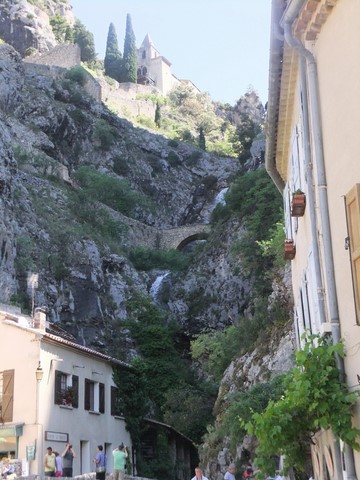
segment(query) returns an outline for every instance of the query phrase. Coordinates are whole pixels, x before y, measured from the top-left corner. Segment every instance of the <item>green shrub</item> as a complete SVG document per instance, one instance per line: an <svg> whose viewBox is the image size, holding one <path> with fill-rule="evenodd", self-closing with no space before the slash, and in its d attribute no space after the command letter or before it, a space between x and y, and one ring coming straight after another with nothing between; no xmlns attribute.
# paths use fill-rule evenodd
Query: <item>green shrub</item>
<svg viewBox="0 0 360 480"><path fill-rule="evenodd" d="M160 158L154 155L150 155L148 156L147 157L147 161L151 166L154 174L162 173L163 172L163 168L161 164Z"/></svg>
<svg viewBox="0 0 360 480"><path fill-rule="evenodd" d="M207 175L209 176L205 176L202 180L202 182L208 190L215 188L216 185L218 180L216 176L214 175Z"/></svg>
<svg viewBox="0 0 360 480"><path fill-rule="evenodd" d="M113 169L116 174L119 175L125 176L126 175L130 172L130 168L127 162L124 158L119 155L115 155L112 159L113 163Z"/></svg>
<svg viewBox="0 0 360 480"><path fill-rule="evenodd" d="M148 207L148 203L145 198L138 193L134 191L126 180L120 179L101 173L90 167L82 166L76 171L74 176L78 181L83 189L84 195L90 199L99 201L112 208L126 215L131 215L136 207L140 205L144 208Z"/></svg>
<svg viewBox="0 0 360 480"><path fill-rule="evenodd" d="M83 111L77 108L76 109L69 112L69 114L71 117L77 124L82 125L84 124L86 120L86 116L83 112Z"/></svg>
<svg viewBox="0 0 360 480"><path fill-rule="evenodd" d="M75 66L66 72L65 77L66 78L72 81L77 83L82 86L84 86L86 81L86 72L83 67L79 66Z"/></svg>
<svg viewBox="0 0 360 480"><path fill-rule="evenodd" d="M181 161L179 156L172 150L171 150L168 155L167 159L169 163L172 167L176 167L180 165L181 165Z"/></svg>
<svg viewBox="0 0 360 480"><path fill-rule="evenodd" d="M115 127L111 126L109 123L102 119L98 119L95 124L92 137L95 142L99 143L102 150L109 150L112 145L118 140L119 134Z"/></svg>
<svg viewBox="0 0 360 480"><path fill-rule="evenodd" d="M202 156L202 153L199 151L193 151L187 158L185 162L187 166L194 166Z"/></svg>
<svg viewBox="0 0 360 480"><path fill-rule="evenodd" d="M138 115L136 118L136 122L145 127L151 129L155 130L156 129L156 125L154 120L151 118L145 115Z"/></svg>
<svg viewBox="0 0 360 480"><path fill-rule="evenodd" d="M24 57L28 57L28 56L32 55L37 52L36 48L32 47L28 47L25 51L24 53ZM1 44L1 40L0 42Z"/></svg>
<svg viewBox="0 0 360 480"><path fill-rule="evenodd" d="M179 142L173 139L169 139L168 144L169 146L173 148L177 148L179 146Z"/></svg>
<svg viewBox="0 0 360 480"><path fill-rule="evenodd" d="M296 365L289 377L284 394L279 400L270 402L262 413L253 413L251 421L242 423L251 435L256 435L258 442L256 453L256 464L264 473L273 474L275 470L274 459L275 455L283 455L285 459L284 469L286 474L293 466L300 472L304 470L312 437L319 430L325 431L331 428L335 436L355 450L360 451L359 437L360 430L352 425L352 408L357 402L359 391L350 392L347 385L340 380L337 364L345 355L343 341L333 345L330 340L316 335L306 334L304 348L296 353Z"/></svg>
<svg viewBox="0 0 360 480"><path fill-rule="evenodd" d="M175 272L178 271L183 271L190 265L190 256L185 254L178 250L154 250L141 247L137 247L129 252L129 258L137 270L149 271L156 268L159 269L168 269Z"/></svg>

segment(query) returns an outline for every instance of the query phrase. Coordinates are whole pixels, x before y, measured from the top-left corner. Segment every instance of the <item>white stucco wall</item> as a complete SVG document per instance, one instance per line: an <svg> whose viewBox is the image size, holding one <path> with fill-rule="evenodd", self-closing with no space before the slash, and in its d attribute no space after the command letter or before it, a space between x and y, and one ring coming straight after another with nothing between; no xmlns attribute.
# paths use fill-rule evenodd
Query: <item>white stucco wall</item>
<svg viewBox="0 0 360 480"><path fill-rule="evenodd" d="M131 439L125 428L124 418L111 416L111 397L110 390L114 383L112 379L112 367L110 363L89 353L81 352L59 342L44 340L39 330L26 328L2 317L0 312L0 324L1 352L0 371L14 369L14 397L13 420L8 426L23 423L23 435L18 437L18 459L26 460L26 445L37 445L37 456L35 461L30 462L28 474L42 473L43 458L48 445L62 453L68 437L77 455L74 464L74 475L95 470L92 460L95 456L98 444L104 445L108 459L108 471L112 470L112 450L122 442L131 448ZM54 404L55 370L59 370L69 375L77 375L79 379L79 402L78 409ZM85 378L105 384L105 414L84 410L84 390ZM41 382L36 381L35 373L39 360L44 373ZM48 432L53 432L47 440Z"/></svg>
<svg viewBox="0 0 360 480"><path fill-rule="evenodd" d="M321 93L321 113L322 119L329 206L336 282L342 335L345 339L347 352L346 366L349 385L356 385L360 359L359 345L360 341L360 327L356 325L354 302L349 256L349 252L344 247L347 232L344 202L344 197L356 183L360 183L360 165L359 161L360 143L360 122L359 118L360 100L359 90L360 74L360 2L356 0L345 0L337 3L322 30L316 45L315 52L318 64L319 80L319 89Z"/></svg>

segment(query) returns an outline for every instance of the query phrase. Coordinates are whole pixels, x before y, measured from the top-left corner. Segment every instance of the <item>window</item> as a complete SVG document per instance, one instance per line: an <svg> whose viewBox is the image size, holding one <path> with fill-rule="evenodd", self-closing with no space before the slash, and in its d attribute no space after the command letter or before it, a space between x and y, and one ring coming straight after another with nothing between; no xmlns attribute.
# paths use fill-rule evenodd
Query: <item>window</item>
<svg viewBox="0 0 360 480"><path fill-rule="evenodd" d="M85 379L85 387L84 406L85 410L96 412L105 413L105 385L102 383L95 382L89 379Z"/></svg>
<svg viewBox="0 0 360 480"><path fill-rule="evenodd" d="M14 377L14 370L6 370L0 373L0 420L2 423L9 422L13 422L13 411Z"/></svg>
<svg viewBox="0 0 360 480"><path fill-rule="evenodd" d="M356 184L346 196L346 208L348 228L349 241L351 265L353 281L353 286L355 301L357 323L359 323L360 315L360 184Z"/></svg>
<svg viewBox="0 0 360 480"><path fill-rule="evenodd" d="M115 386L111 386L111 415L115 416L119 416L123 414L122 413L120 405L120 399L119 390Z"/></svg>
<svg viewBox="0 0 360 480"><path fill-rule="evenodd" d="M74 408L78 408L78 376L74 375L70 375L64 372L56 370L55 373L55 389L54 402L59 405L70 406Z"/></svg>

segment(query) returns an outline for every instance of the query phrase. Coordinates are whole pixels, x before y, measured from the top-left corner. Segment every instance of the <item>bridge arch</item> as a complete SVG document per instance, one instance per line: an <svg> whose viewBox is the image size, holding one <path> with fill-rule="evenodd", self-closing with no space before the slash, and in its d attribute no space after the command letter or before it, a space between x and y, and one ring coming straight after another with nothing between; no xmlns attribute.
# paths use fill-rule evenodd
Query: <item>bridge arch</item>
<svg viewBox="0 0 360 480"><path fill-rule="evenodd" d="M205 232L201 232L189 236L183 239L176 248L176 249L180 250L190 243L197 240L205 240L208 238L209 234L210 233Z"/></svg>
<svg viewBox="0 0 360 480"><path fill-rule="evenodd" d="M191 242L197 240L202 240L207 238L210 232L210 225L206 224L194 224L192 225L187 225L180 227L164 230L162 230L161 248L166 249L181 249Z"/></svg>

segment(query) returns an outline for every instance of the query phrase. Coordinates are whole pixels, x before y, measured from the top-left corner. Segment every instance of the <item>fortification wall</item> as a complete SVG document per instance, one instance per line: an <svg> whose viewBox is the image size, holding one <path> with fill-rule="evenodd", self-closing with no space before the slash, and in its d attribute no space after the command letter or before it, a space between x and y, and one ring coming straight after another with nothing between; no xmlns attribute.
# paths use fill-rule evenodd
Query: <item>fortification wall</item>
<svg viewBox="0 0 360 480"><path fill-rule="evenodd" d="M50 51L41 55L36 54L25 58L24 61L24 66L27 73L32 74L45 75L57 79L61 78L66 72L70 68L81 65L80 48L77 44L62 44L56 46ZM84 86L85 91L98 102L102 101L101 87L98 81L88 72L84 70L86 79Z"/></svg>
<svg viewBox="0 0 360 480"><path fill-rule="evenodd" d="M144 115L154 119L155 117L156 104L148 98L140 98L143 96L156 95L160 95L161 93L155 86L148 86L131 83L119 83L114 80L112 86L104 79L100 79L99 81L101 88L101 100L120 115L130 114L135 117L139 115Z"/></svg>
<svg viewBox="0 0 360 480"><path fill-rule="evenodd" d="M81 64L80 47L76 44L61 44L56 46L48 52L41 54L35 54L25 58L24 61L29 63L36 64L52 65L56 66L60 66L64 68L70 68Z"/></svg>

